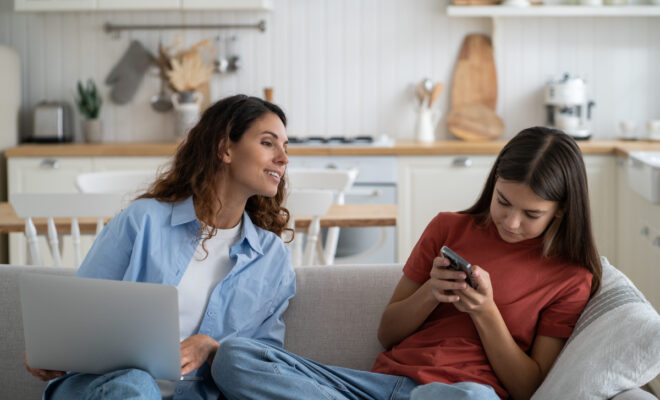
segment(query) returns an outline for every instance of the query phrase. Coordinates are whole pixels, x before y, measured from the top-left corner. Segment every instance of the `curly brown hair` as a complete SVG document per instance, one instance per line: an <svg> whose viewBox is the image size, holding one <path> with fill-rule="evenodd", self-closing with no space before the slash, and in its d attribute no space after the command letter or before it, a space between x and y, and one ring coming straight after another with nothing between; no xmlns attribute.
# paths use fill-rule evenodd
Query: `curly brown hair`
<svg viewBox="0 0 660 400"><path fill-rule="evenodd" d="M244 95L235 95L221 100L212 105L204 112L199 121L190 131L187 137L178 147L172 163L139 198L152 198L167 203L179 202L193 195L195 207L200 224L198 235L205 251L204 243L216 233L217 229L207 223L215 220L222 207L216 191L217 174L224 165L218 154L223 154L229 140L235 143L240 141L244 134L256 120L269 113L275 113L286 127L286 117L283 111L276 105L258 98ZM255 225L281 236L283 232L292 230L286 227L290 217L289 211L281 205L285 199L285 191L286 185L285 176L281 177L275 197L256 195L249 198L245 209Z"/></svg>

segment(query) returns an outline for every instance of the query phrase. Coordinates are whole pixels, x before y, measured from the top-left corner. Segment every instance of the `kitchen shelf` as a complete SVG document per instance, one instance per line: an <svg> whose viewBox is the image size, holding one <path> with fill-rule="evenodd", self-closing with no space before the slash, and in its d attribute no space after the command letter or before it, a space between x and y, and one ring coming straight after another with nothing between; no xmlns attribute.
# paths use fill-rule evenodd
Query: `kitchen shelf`
<svg viewBox="0 0 660 400"><path fill-rule="evenodd" d="M531 6L523 7L498 5L490 6L457 6L451 5L447 7L447 15L451 17L656 17L660 16L660 6L656 5L598 6L563 5Z"/></svg>

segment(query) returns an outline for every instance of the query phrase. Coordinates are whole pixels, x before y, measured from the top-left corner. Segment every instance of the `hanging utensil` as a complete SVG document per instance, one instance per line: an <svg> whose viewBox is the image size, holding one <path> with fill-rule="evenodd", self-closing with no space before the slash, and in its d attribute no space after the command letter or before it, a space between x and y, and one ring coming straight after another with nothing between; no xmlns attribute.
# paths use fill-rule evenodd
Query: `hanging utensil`
<svg viewBox="0 0 660 400"><path fill-rule="evenodd" d="M160 77L161 81L160 92L156 95L151 98L151 106L155 111L160 112L166 112L172 109L173 105L171 100L171 96L167 93L166 88L166 82L164 78L161 73Z"/></svg>
<svg viewBox="0 0 660 400"><path fill-rule="evenodd" d="M229 61L226 56L226 51L221 51L221 44L224 44L224 39L220 36L216 36L215 40L217 41L216 47L217 53L216 57L214 61L214 72L219 73L226 73L228 69L229 65Z"/></svg>
<svg viewBox="0 0 660 400"><path fill-rule="evenodd" d="M166 79L164 71L165 66L164 64L165 60L163 58L162 43L160 35L159 36L158 52L159 56L158 60L159 72L159 76L161 81L160 90L158 94L152 96L151 101L151 106L155 111L160 112L166 112L172 109L173 105L171 100L171 96L167 93L166 86Z"/></svg>

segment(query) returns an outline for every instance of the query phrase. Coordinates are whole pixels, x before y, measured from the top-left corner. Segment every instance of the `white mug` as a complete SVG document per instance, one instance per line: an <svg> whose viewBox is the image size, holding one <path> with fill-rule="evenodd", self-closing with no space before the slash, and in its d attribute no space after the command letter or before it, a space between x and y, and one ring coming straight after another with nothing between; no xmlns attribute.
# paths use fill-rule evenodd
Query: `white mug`
<svg viewBox="0 0 660 400"><path fill-rule="evenodd" d="M651 140L660 140L660 120L649 120L647 123L647 129L648 139Z"/></svg>
<svg viewBox="0 0 660 400"><path fill-rule="evenodd" d="M637 137L635 133L637 128L637 126L636 122L632 121L622 121L619 125L622 135L623 139L636 139Z"/></svg>

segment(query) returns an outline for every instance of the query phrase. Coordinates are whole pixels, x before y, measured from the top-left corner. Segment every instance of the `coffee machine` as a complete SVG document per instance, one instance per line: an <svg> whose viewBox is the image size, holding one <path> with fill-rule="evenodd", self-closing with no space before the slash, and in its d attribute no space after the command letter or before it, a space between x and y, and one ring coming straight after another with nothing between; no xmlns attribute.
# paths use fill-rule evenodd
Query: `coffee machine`
<svg viewBox="0 0 660 400"><path fill-rule="evenodd" d="M565 132L577 140L585 140L591 137L590 125L592 108L596 104L592 101L587 99L587 88L585 80L580 77L575 76L565 73L561 77L553 79L546 84L545 91L545 100L547 116L546 124L550 127L559 129Z"/></svg>

